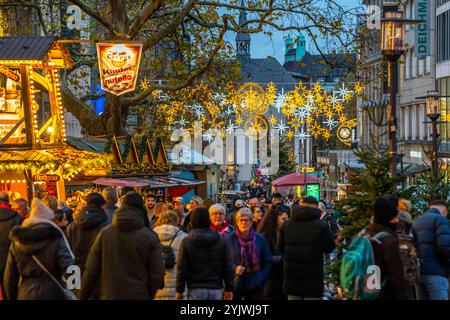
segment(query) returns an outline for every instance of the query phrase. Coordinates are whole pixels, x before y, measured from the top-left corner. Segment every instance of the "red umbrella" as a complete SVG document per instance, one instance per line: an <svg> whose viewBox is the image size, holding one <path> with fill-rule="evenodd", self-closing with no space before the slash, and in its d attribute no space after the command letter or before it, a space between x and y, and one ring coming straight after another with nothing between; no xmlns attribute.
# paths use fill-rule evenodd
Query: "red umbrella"
<svg viewBox="0 0 450 320"><path fill-rule="evenodd" d="M272 185L276 187L305 185L305 181L307 183L322 183L322 182L319 178L314 176L308 175L305 173L292 173L290 174L289 174L272 181ZM305 174L306 176L306 181L305 178Z"/></svg>

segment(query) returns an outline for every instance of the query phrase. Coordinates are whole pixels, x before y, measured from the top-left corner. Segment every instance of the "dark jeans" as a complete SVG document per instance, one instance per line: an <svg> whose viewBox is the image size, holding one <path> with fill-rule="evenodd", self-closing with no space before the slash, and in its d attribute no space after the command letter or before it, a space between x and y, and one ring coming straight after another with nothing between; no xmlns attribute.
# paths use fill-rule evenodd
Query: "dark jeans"
<svg viewBox="0 0 450 320"><path fill-rule="evenodd" d="M263 300L264 297L263 292L263 288L257 288L250 291L246 291L236 292L235 291L233 300Z"/></svg>

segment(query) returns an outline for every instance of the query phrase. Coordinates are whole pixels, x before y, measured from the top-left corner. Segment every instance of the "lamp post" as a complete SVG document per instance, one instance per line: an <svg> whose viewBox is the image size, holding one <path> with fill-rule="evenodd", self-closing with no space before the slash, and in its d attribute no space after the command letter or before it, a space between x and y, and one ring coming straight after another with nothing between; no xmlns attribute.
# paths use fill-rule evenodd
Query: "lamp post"
<svg viewBox="0 0 450 320"><path fill-rule="evenodd" d="M428 91L427 96L421 97L417 97L416 99L426 99L426 107L427 117L431 120L425 123L432 123L432 149L430 158L432 167L432 172L434 177L437 178L439 175L438 152L439 152L439 136L437 128L438 121L441 115L440 113L441 107L441 98L448 96L441 96L438 91L434 90L435 91Z"/></svg>
<svg viewBox="0 0 450 320"><path fill-rule="evenodd" d="M389 153L391 157L390 169L391 177L396 177L397 173L397 160L398 156L397 147L397 134L396 103L396 96L398 89L398 60L401 56L406 48L404 30L405 25L410 24L417 24L423 21L419 20L403 19L403 12L394 10L384 11L384 17L381 24L381 49L384 56L389 63L390 102L389 123Z"/></svg>

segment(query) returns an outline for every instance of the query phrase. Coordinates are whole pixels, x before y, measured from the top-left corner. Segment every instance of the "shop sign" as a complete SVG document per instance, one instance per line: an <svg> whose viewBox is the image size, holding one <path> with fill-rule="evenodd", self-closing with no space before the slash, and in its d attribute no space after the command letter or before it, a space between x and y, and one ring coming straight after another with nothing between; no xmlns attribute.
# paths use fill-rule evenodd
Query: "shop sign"
<svg viewBox="0 0 450 320"><path fill-rule="evenodd" d="M108 173L106 169L98 168L94 169L85 169L83 172L84 175L87 176L104 176Z"/></svg>
<svg viewBox="0 0 450 320"><path fill-rule="evenodd" d="M60 181L60 177L59 175L51 174L38 174L34 176L34 181L39 182L56 182Z"/></svg>
<svg viewBox="0 0 450 320"><path fill-rule="evenodd" d="M312 196L316 198L318 200L320 200L320 184L316 183L312 183L314 184L306 184L306 196Z"/></svg>
<svg viewBox="0 0 450 320"><path fill-rule="evenodd" d="M428 3L428 0L416 0L415 5L415 17L425 22L418 24L415 28L415 44L414 46L415 50L415 54L418 58L422 58L430 55L430 13L431 7Z"/></svg>
<svg viewBox="0 0 450 320"><path fill-rule="evenodd" d="M98 61L101 83L101 88L106 91L118 96L126 93L135 90L137 80L143 43L98 43L97 46Z"/></svg>
<svg viewBox="0 0 450 320"><path fill-rule="evenodd" d="M6 67L7 66L0 65L0 73L1 73L10 79L16 82L19 82L20 78L21 77L12 70Z"/></svg>

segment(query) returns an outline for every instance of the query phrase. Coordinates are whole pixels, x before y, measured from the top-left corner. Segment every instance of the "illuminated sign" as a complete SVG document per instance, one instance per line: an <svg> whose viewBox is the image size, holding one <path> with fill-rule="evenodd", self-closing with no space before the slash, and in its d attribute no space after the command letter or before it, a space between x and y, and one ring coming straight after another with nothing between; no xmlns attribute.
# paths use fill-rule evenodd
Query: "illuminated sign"
<svg viewBox="0 0 450 320"><path fill-rule="evenodd" d="M318 200L320 200L320 184L316 183L309 183L311 184L306 184L306 196L312 196L316 198Z"/></svg>
<svg viewBox="0 0 450 320"><path fill-rule="evenodd" d="M101 169L96 168L98 169L85 169L83 172L85 176L104 176L108 173L106 169Z"/></svg>
<svg viewBox="0 0 450 320"><path fill-rule="evenodd" d="M16 82L19 82L20 78L20 76L10 69L2 65L0 65L0 73L4 74L7 77L12 80Z"/></svg>
<svg viewBox="0 0 450 320"><path fill-rule="evenodd" d="M424 21L424 23L418 24L415 28L415 46L414 44L415 51L415 55L420 58L422 58L430 55L430 21L429 17L431 8L428 3L428 0L416 0L415 5L415 16L419 19Z"/></svg>
<svg viewBox="0 0 450 320"><path fill-rule="evenodd" d="M97 46L98 61L101 83L101 88L106 91L118 96L126 93L135 90L137 80L142 49L142 43L123 43L119 44L115 43L98 43Z"/></svg>
<svg viewBox="0 0 450 320"><path fill-rule="evenodd" d="M51 174L38 174L34 176L34 181L39 182L55 182L60 181L60 177L59 175Z"/></svg>

